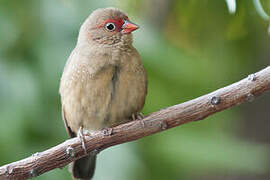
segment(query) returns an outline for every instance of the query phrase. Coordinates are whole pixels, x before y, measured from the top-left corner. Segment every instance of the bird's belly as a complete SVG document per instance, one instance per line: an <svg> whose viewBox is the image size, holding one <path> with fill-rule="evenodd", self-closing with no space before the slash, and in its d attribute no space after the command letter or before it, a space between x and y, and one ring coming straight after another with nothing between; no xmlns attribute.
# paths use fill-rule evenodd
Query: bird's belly
<svg viewBox="0 0 270 180"><path fill-rule="evenodd" d="M115 93L112 99L111 106L109 112L110 119L107 125L109 126L113 126L129 121L132 114L140 112L144 104L145 98L145 88L146 88L143 81L144 79L138 73L134 72L120 72L118 75L118 82L114 82L116 83Z"/></svg>
<svg viewBox="0 0 270 180"><path fill-rule="evenodd" d="M66 120L68 125L72 130L75 134L81 126L86 129L91 130L98 130L103 128L104 119L106 116L111 99L111 85L110 85L112 74L112 69L108 69L102 73L101 73L94 78L88 79L84 81L77 80L72 82L72 86L63 89L61 94L62 98L62 102L64 106L66 114Z"/></svg>
<svg viewBox="0 0 270 180"><path fill-rule="evenodd" d="M145 84L143 76L139 73L133 72L123 72L120 70L113 68L105 73L107 75L100 74L96 79L84 82L83 84L79 81L74 85L72 89L66 91L68 94L64 97L66 112L68 112L67 117L68 124L73 131L76 133L81 126L88 130L100 130L107 127L112 127L131 120L130 116L134 113L140 112L144 104L145 96Z"/></svg>

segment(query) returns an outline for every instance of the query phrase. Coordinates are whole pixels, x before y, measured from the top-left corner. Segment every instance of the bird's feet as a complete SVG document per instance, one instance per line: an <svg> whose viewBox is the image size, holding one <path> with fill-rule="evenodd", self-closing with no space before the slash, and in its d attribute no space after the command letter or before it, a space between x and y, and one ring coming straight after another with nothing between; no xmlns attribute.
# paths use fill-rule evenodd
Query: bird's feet
<svg viewBox="0 0 270 180"><path fill-rule="evenodd" d="M133 113L132 115L132 119L133 121L138 120L140 120L142 124L143 128L145 125L143 120L141 120L145 117L144 116L141 112L137 113Z"/></svg>
<svg viewBox="0 0 270 180"><path fill-rule="evenodd" d="M84 149L85 154L87 154L85 143L85 135L89 135L88 132L84 132L84 130L82 126L81 126L78 131L77 133L77 137L78 137L82 145L83 151Z"/></svg>
<svg viewBox="0 0 270 180"><path fill-rule="evenodd" d="M141 120L145 117L144 116L141 112L137 113L133 113L132 116L132 120L135 120L133 121L137 120Z"/></svg>

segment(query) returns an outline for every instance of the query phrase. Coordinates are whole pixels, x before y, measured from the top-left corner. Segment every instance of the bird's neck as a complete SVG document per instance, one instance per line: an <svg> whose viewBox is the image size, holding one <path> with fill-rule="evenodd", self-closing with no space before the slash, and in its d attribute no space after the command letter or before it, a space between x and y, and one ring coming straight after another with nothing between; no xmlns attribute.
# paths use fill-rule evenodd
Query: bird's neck
<svg viewBox="0 0 270 180"><path fill-rule="evenodd" d="M129 52L133 47L131 43L120 42L115 44L105 44L99 43L95 41L78 41L76 47L79 47L80 50L89 52L89 50L92 51L92 50L101 52L105 54L109 54L114 53L119 51L124 52Z"/></svg>

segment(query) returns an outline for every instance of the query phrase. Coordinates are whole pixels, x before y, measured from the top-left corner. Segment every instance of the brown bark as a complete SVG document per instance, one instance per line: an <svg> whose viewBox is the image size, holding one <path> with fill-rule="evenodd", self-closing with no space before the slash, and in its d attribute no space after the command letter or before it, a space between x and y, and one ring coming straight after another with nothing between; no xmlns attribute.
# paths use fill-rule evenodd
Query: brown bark
<svg viewBox="0 0 270 180"><path fill-rule="evenodd" d="M220 89L208 94L181 104L175 105L150 114L142 119L143 120L134 121L101 131L86 137L85 138L87 152L96 154L102 150L111 146L135 140L182 124L203 119L210 115L228 108L242 103L248 101L253 101L255 97L265 92L270 90L270 65L268 67L254 74L249 75L247 78L228 86ZM78 138L72 138L54 147L40 153L37 153L25 159L5 165L0 168L0 180L9 179L26 179L38 176L46 172L56 168L60 168L75 160L85 155L84 151Z"/></svg>

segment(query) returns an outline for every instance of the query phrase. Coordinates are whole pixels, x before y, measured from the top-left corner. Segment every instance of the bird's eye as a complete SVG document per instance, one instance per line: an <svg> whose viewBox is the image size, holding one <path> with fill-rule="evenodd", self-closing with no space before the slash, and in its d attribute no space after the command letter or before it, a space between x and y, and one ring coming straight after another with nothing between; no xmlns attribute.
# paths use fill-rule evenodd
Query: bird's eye
<svg viewBox="0 0 270 180"><path fill-rule="evenodd" d="M107 23L105 26L108 31L114 31L115 29L115 24L113 23Z"/></svg>

